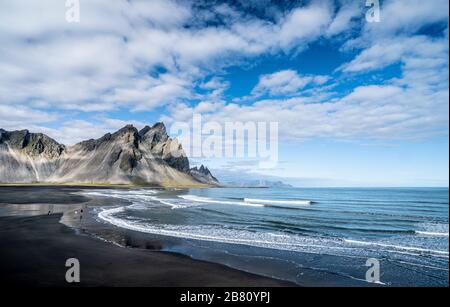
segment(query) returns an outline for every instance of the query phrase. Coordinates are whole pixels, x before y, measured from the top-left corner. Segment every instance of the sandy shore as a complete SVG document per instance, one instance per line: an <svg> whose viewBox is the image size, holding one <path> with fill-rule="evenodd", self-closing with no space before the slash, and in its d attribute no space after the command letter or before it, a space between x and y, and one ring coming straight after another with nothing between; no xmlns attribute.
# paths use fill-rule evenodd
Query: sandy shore
<svg viewBox="0 0 450 307"><path fill-rule="evenodd" d="M27 217L0 217L0 284L11 286L74 286L65 281L65 261L69 258L76 258L80 261L81 273L81 282L76 285L83 286L255 286L259 287L280 286L289 286L293 284L243 272L220 265L196 260L176 254L140 249L120 247L86 235L77 235L74 230L59 223L61 214Z"/></svg>

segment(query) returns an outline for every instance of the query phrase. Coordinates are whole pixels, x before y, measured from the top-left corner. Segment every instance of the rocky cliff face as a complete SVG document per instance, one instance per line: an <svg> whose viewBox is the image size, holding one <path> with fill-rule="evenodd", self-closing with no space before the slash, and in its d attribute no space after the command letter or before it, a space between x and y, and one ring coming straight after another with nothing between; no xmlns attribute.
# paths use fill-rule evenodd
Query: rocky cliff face
<svg viewBox="0 0 450 307"><path fill-rule="evenodd" d="M217 185L218 181L209 172L192 171L189 167L189 161L181 145L178 141L169 137L163 123L158 123L151 127L147 126L140 131L131 125L127 126L112 134L109 133L98 139L92 139L67 147L42 134L29 133L27 130L10 132L0 129L0 182L29 183L34 182L92 184L142 184L168 186L182 185L191 186L199 183Z"/></svg>

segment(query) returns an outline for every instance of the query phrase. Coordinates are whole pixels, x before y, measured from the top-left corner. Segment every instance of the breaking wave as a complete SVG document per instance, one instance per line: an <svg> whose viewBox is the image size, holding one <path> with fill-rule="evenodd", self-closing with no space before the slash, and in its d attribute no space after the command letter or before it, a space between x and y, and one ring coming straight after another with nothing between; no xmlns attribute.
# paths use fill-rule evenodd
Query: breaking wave
<svg viewBox="0 0 450 307"><path fill-rule="evenodd" d="M419 229L415 231L416 234L424 236L439 237L449 237L449 225L447 224L439 224L427 223L423 223L418 225Z"/></svg>
<svg viewBox="0 0 450 307"><path fill-rule="evenodd" d="M369 258L385 259L405 265L411 265L425 272L432 270L437 277L448 272L449 253L448 248L448 219L445 214L445 210L428 206L431 212L427 213L422 212L423 206L397 203L395 197L384 197L379 193L369 197L365 191L355 191L339 196L339 191L331 193L297 191L275 190L185 190L178 192L157 189L109 190L89 190L82 194L96 197L107 197L112 201L102 200L102 203L116 205L112 207L105 207L96 212L97 220L122 228L144 233L191 240L188 245L228 252L237 250L245 254L266 253L283 259L296 259L296 252L317 255L330 255L348 258L355 258L357 262ZM319 264L329 269L334 272L334 268L329 268L327 264ZM264 251L252 249L264 247Z"/></svg>
<svg viewBox="0 0 450 307"><path fill-rule="evenodd" d="M432 236L445 237L449 237L449 233L448 232L446 233L435 232L419 231L415 231L416 235L417 234L428 236Z"/></svg>
<svg viewBox="0 0 450 307"><path fill-rule="evenodd" d="M312 237L297 235L287 235L284 233L250 231L242 229L223 228L218 226L197 225L152 224L142 220L129 220L125 217L116 216L125 212L128 206L102 210L98 215L100 219L118 227L145 233L189 239L246 245L250 246L292 251L312 253L325 253L330 255L355 256L371 256L375 250L382 253L402 253L407 252L416 255L431 255L437 257L448 258L448 251L435 250L417 247L388 244L377 242L334 238ZM373 247L369 249L366 247Z"/></svg>
<svg viewBox="0 0 450 307"><path fill-rule="evenodd" d="M249 203L254 203L267 205L286 206L298 206L296 205L304 206L311 205L313 202L310 200L274 200L262 199L244 198L244 202Z"/></svg>
<svg viewBox="0 0 450 307"><path fill-rule="evenodd" d="M231 201L214 199L206 197L201 197L193 195L180 195L179 197L183 199L195 202L204 203L214 204L231 205L251 206L256 207L264 207L264 204L260 204L250 203L239 201Z"/></svg>

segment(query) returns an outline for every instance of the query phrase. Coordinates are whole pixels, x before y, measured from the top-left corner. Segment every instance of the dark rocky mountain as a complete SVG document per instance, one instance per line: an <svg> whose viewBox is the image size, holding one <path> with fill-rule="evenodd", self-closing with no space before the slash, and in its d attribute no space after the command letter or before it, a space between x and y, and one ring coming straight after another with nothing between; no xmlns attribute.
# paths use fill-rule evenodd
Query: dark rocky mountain
<svg viewBox="0 0 450 307"><path fill-rule="evenodd" d="M39 182L61 184L59 183L82 184L135 184L169 186L195 186L201 184L218 185L218 181L206 167L190 169L188 159L181 145L177 140L169 137L163 123L158 123L151 127L147 126L139 131L131 125L126 126L113 134L109 133L98 139L92 139L67 147L40 133L31 133L26 130L9 132L0 128L0 182L7 183L26 183Z"/></svg>
<svg viewBox="0 0 450 307"><path fill-rule="evenodd" d="M195 167L190 169L190 174L199 181L204 183L213 182L218 182L218 181L212 174L208 168L202 165L201 164L200 168Z"/></svg>
<svg viewBox="0 0 450 307"><path fill-rule="evenodd" d="M15 149L19 149L23 151L31 156L37 156L41 155L50 158L59 157L65 149L65 146L58 143L54 140L47 136L41 133L31 133L27 130L16 131L10 132L0 129L0 144L8 143L11 148Z"/></svg>

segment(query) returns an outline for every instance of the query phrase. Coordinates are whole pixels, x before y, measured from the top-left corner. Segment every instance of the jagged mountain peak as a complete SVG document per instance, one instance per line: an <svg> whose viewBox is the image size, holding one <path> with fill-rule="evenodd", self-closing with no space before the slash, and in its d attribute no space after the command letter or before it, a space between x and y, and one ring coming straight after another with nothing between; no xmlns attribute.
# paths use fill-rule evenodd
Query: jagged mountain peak
<svg viewBox="0 0 450 307"><path fill-rule="evenodd" d="M127 125L111 135L113 140L117 140L119 139L123 141L128 144L133 145L137 148L139 146L140 138L138 129L136 128L132 125Z"/></svg>
<svg viewBox="0 0 450 307"><path fill-rule="evenodd" d="M158 131L163 134L167 134L165 125L163 122L159 122L150 127L151 126L146 125L143 129L142 128L139 132L140 135L144 135L148 133L148 132L152 130L153 132Z"/></svg>
<svg viewBox="0 0 450 307"><path fill-rule="evenodd" d="M208 168L202 164L200 165L202 166L198 167L196 166L191 169L192 170L194 170L205 174L209 174L210 172Z"/></svg>
<svg viewBox="0 0 450 307"><path fill-rule="evenodd" d="M90 139L79 143L74 146L82 147L84 150L90 151L94 150L105 144L114 141L121 140L134 146L137 147L139 146L139 141L140 139L138 130L132 125L127 125L113 133L107 133L101 137L97 139Z"/></svg>
<svg viewBox="0 0 450 307"><path fill-rule="evenodd" d="M200 167L194 167L189 170L190 173L193 177L202 182L213 182L218 183L218 180L212 174L209 169L202 164Z"/></svg>
<svg viewBox="0 0 450 307"><path fill-rule="evenodd" d="M142 129L139 133L139 135L144 143L148 144L153 152L157 154L162 154L163 146L158 146L158 144L164 143L170 139L166 131L165 125L162 123L157 123L151 127L147 126Z"/></svg>
<svg viewBox="0 0 450 307"><path fill-rule="evenodd" d="M80 147L88 151L92 151L99 147L101 144L107 142L111 139L112 135L111 133L108 133L98 139L92 139L86 140L78 143L73 147Z"/></svg>
<svg viewBox="0 0 450 307"><path fill-rule="evenodd" d="M164 131L165 134L166 132L166 127L164 123L162 122L159 122L155 123L152 127L152 129L163 131Z"/></svg>
<svg viewBox="0 0 450 307"><path fill-rule="evenodd" d="M144 128L139 131L139 135L142 136L144 136L150 129L151 131L151 127L147 125L144 127Z"/></svg>
<svg viewBox="0 0 450 307"><path fill-rule="evenodd" d="M136 128L132 125L127 125L112 134L112 139L114 139L123 138L124 136L129 138L131 137L135 139L130 141L138 140L139 140L139 132L137 128Z"/></svg>
<svg viewBox="0 0 450 307"><path fill-rule="evenodd" d="M120 129L112 135L114 135L126 133L136 133L138 132L137 128L136 128L131 124L129 124Z"/></svg>
<svg viewBox="0 0 450 307"><path fill-rule="evenodd" d="M0 128L0 165L7 165L0 169L0 182L31 182L80 183L85 182L107 184L127 184L132 183L166 185L192 185L200 183L218 185L217 181L210 173L208 169L203 167L201 172L191 172L188 159L180 143L167 135L166 128L163 123L157 123L151 127L147 126L139 131L132 125L128 125L113 133L108 133L97 139L92 139L78 143L67 148L42 133L31 133L27 130L9 132Z"/></svg>
<svg viewBox="0 0 450 307"><path fill-rule="evenodd" d="M59 143L53 139L42 133L30 133L29 130L5 131L7 130L0 129L0 144L5 144L11 149L20 151L32 157L37 156L42 156L48 158L57 158L65 151L65 146Z"/></svg>

